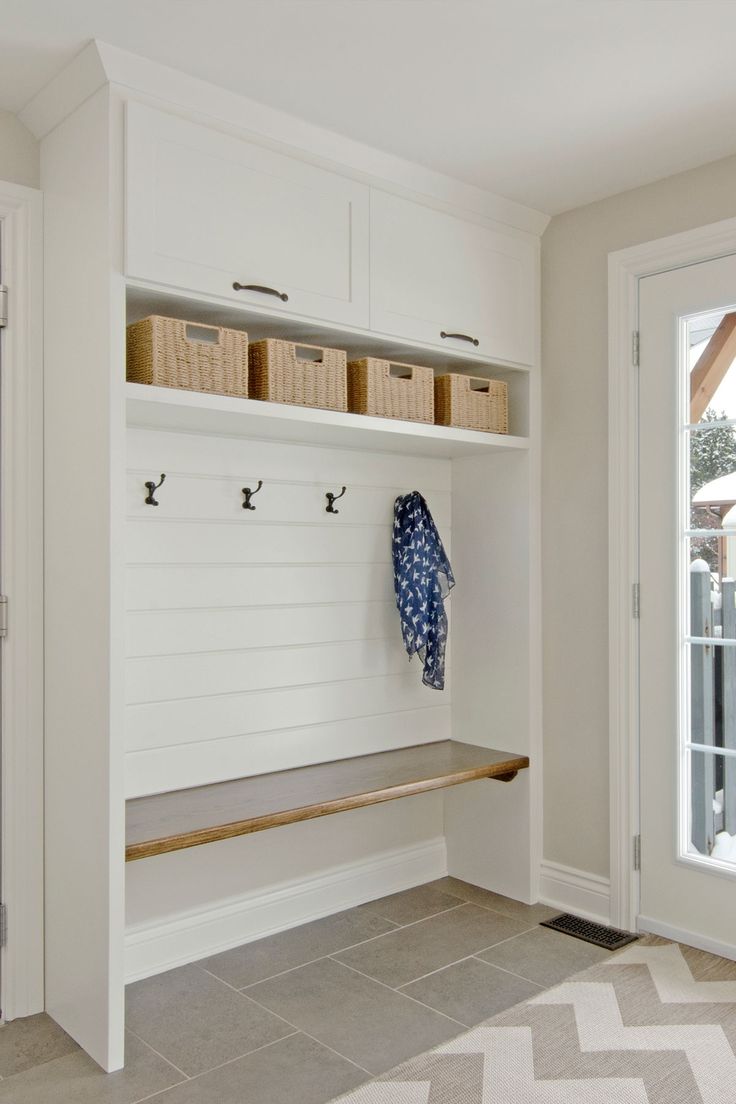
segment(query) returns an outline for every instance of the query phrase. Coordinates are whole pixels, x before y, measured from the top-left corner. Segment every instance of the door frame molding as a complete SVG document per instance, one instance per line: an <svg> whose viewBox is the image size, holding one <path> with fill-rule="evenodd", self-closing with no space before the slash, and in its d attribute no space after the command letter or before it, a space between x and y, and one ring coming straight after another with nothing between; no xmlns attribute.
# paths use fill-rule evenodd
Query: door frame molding
<svg viewBox="0 0 736 1104"><path fill-rule="evenodd" d="M609 483L608 502L609 526L609 752L610 792L610 922L616 926L635 931L639 909L639 875L633 864L633 841L639 830L639 625L633 614L633 587L639 577L638 366L634 366L634 336L639 330L638 297L639 280L643 277L736 253L736 218L732 218L608 254L609 375L608 380Z"/></svg>
<svg viewBox="0 0 736 1104"><path fill-rule="evenodd" d="M9 632L2 644L2 820L0 893L8 911L8 943L0 952L0 997L5 1020L40 1012L44 1008L43 815L44 669L43 646L43 397L42 194L37 190L0 181L0 231L2 247L2 278L9 288L9 324L3 331L2 370L0 384L2 417L1 456L3 491L0 507L0 549L3 588L9 599Z"/></svg>

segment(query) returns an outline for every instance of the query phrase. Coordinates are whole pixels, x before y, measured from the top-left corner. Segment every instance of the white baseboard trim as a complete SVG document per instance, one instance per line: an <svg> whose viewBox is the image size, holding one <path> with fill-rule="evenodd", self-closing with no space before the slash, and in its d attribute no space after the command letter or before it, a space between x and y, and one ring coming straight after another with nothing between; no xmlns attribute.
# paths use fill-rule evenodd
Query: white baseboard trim
<svg viewBox="0 0 736 1104"><path fill-rule="evenodd" d="M602 877L549 861L543 859L540 869L540 902L547 905L605 925L610 924L610 880Z"/></svg>
<svg viewBox="0 0 736 1104"><path fill-rule="evenodd" d="M161 922L131 926L125 931L125 982L132 982L333 913L445 876L447 872L447 856L444 836L418 844L383 852L369 859L333 867L307 879L279 883L267 889L222 901L213 907L175 915Z"/></svg>
<svg viewBox="0 0 736 1104"><path fill-rule="evenodd" d="M640 932L649 932L695 948L736 961L736 945L730 944L691 932L686 929L681 929L669 924L658 921L645 916L638 916L637 921L637 927Z"/></svg>

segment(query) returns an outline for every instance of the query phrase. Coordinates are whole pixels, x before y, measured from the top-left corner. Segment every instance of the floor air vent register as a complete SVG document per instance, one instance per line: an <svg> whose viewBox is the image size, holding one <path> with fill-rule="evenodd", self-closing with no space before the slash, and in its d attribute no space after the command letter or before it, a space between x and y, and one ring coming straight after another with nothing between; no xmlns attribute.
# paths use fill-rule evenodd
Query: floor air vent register
<svg viewBox="0 0 736 1104"><path fill-rule="evenodd" d="M570 914L561 914L551 919L541 922L543 926L588 942L612 951L624 946L638 939L637 935L583 919Z"/></svg>

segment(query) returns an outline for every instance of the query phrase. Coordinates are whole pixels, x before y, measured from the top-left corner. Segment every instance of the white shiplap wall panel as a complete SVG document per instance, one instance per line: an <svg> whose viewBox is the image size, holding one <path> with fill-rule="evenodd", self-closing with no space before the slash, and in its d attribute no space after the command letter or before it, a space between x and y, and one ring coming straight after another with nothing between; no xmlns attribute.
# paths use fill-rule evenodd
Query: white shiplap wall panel
<svg viewBox="0 0 736 1104"><path fill-rule="evenodd" d="M129 452L128 470L150 469L152 475L161 472L240 479L244 475L264 479L324 483L324 491L334 489L334 483L357 486L393 488L397 493L409 489L420 489L425 496L434 491L449 492L451 485L450 465L446 460L327 447L319 448L284 442L245 439L234 437L162 432L130 428L128 432Z"/></svg>
<svg viewBox="0 0 736 1104"><path fill-rule="evenodd" d="M297 604L261 607L192 609L178 608L130 612L127 622L127 654L131 657L182 655L206 650L213 654L227 650L327 643L338 641L398 640L399 630L394 601L377 600L335 602L331 604Z"/></svg>
<svg viewBox="0 0 736 1104"><path fill-rule="evenodd" d="M297 563L320 563L328 567L334 563L373 563L385 561L388 526L356 525L325 515L326 521L313 524L269 524L247 516L234 522L187 522L169 521L162 516L149 520L130 520L128 528L128 554L131 562L244 564ZM278 592L273 595L273 600L279 600Z"/></svg>
<svg viewBox="0 0 736 1104"><path fill-rule="evenodd" d="M450 549L450 462L307 446L142 430L128 430L128 459L126 733L128 794L132 796L450 737L449 688L442 695L421 685L421 664L409 664L402 646L394 602L390 535L395 495L417 488L425 495ZM163 473L168 477L156 495L159 507L146 506L144 482ZM242 486L255 487L259 478L265 482L251 512L242 510ZM349 487L334 516L325 513L325 491L338 492L343 484Z"/></svg>
<svg viewBox="0 0 736 1104"><path fill-rule="evenodd" d="M127 587L127 609L133 611L148 611L254 607L357 602L380 600L393 601L392 565L386 562L378 564L331 564L327 572L324 564L261 564L256 572L250 564L236 565L140 564L128 568Z"/></svg>
<svg viewBox="0 0 736 1104"><path fill-rule="evenodd" d="M126 757L126 788L131 795L149 792L153 780L160 779L163 788L179 788L191 785L193 778L202 779L206 763L207 781L220 781L241 775L244 762L253 774L302 766L314 761L315 747L319 747L321 758L326 761L387 750L404 745L408 735L419 733L422 742L447 739L449 731L449 704L442 704L411 711L374 715L281 730L270 730L231 737L131 752Z"/></svg>
<svg viewBox="0 0 736 1104"><path fill-rule="evenodd" d="M310 685L134 705L127 706L126 745L129 749L161 747L202 740L204 734L213 739L269 729L278 729L365 716L420 709L427 704L435 704L440 694L421 685L421 670L416 663L404 674L339 681L328 681L332 671L324 671L327 680ZM406 740L407 744L422 742L420 731ZM316 752L315 761L321 761L321 756Z"/></svg>
<svg viewBox="0 0 736 1104"><path fill-rule="evenodd" d="M127 664L126 701L131 704L173 701L319 683L358 679L373 679L388 675L405 675L407 666L407 656L399 641L373 640L289 647L252 648L236 651L129 659Z"/></svg>

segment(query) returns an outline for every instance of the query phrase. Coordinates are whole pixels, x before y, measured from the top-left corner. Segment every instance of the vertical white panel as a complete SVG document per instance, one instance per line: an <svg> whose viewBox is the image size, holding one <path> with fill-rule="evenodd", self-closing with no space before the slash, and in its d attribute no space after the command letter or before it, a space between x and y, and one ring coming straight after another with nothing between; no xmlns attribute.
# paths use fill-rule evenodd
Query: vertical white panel
<svg viewBox="0 0 736 1104"><path fill-rule="evenodd" d="M527 455L493 457L453 461L453 508L454 566L457 582L453 595L453 739L525 754L530 753L530 616L530 592L529 459ZM512 783L484 780L445 792L445 816L449 870L455 876L524 901L531 896L530 772L522 771Z"/></svg>
<svg viewBox="0 0 736 1104"><path fill-rule="evenodd" d="M46 998L48 1011L107 1071L121 1067L123 1060L124 801L120 725L122 718L116 615L120 537L118 476L123 428L122 377L122 289L111 282L109 126L109 96L103 88L45 139L42 151L42 184L45 195L45 332L46 808Z"/></svg>

